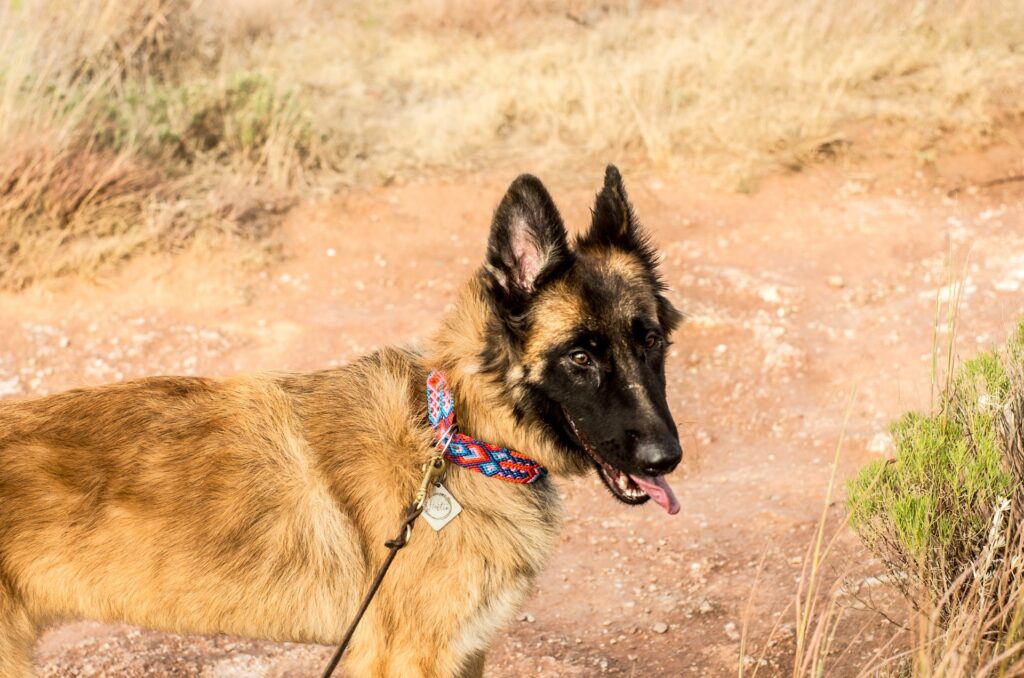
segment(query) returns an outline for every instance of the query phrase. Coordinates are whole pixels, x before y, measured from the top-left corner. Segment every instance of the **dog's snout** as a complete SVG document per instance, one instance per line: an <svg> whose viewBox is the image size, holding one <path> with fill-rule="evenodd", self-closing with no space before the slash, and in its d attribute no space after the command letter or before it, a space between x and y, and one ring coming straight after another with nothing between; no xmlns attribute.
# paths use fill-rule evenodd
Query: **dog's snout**
<svg viewBox="0 0 1024 678"><path fill-rule="evenodd" d="M639 442L636 448L635 455L638 464L647 474L656 476L671 472L681 462L682 452L679 442L673 438L666 438L661 439L645 440Z"/></svg>

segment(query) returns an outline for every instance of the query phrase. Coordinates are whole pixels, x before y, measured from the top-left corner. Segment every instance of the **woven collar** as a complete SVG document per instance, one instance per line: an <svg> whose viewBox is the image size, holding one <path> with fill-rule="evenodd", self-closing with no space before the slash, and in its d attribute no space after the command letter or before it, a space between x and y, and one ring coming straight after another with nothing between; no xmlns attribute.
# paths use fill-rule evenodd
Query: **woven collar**
<svg viewBox="0 0 1024 678"><path fill-rule="evenodd" d="M465 468L471 469L489 477L496 477L509 482L528 484L547 474L546 469L536 462L509 449L474 439L459 432L455 420L453 394L443 371L433 370L428 374L427 385L428 416L434 431L434 442L444 453L444 457L449 461Z"/></svg>

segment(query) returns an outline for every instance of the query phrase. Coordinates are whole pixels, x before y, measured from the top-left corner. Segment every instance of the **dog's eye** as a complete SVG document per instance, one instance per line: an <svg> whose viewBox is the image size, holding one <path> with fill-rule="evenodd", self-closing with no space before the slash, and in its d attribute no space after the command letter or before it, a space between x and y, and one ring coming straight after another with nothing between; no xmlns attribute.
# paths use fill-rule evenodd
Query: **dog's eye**
<svg viewBox="0 0 1024 678"><path fill-rule="evenodd" d="M644 345L647 350L651 350L659 346L661 342L661 338L654 332L651 332L647 334Z"/></svg>
<svg viewBox="0 0 1024 678"><path fill-rule="evenodd" d="M592 357L585 351L577 350L570 353L569 356L570 360L575 364L579 366L589 366L593 364Z"/></svg>

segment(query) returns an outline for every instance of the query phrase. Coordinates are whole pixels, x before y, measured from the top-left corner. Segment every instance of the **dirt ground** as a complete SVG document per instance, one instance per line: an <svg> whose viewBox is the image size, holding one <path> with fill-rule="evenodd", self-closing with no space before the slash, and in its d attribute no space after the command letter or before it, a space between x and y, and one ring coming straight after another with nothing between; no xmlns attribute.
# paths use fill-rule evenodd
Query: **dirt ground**
<svg viewBox="0 0 1024 678"><path fill-rule="evenodd" d="M744 636L748 667L762 661L761 675L779 675L792 653L793 604L805 554L825 509L830 533L842 525L843 482L860 464L891 452L886 425L896 414L929 405L933 345L949 341L942 322L936 334L936 298L949 298L949 280L964 278L955 349L963 357L1003 341L1024 310L1024 183L975 188L981 181L1022 172L1018 154L993 149L923 169L896 162L854 167L836 164L772 180L751 196L716 190L693 178L623 171L639 215L664 254L664 272L677 305L689 315L671 350L669 392L689 463L672 480L684 509L673 518L652 504L632 510L612 500L594 477L561 483L568 514L563 536L523 613L495 642L486 667L489 676L736 675ZM276 237L285 257L268 269L240 267L237 255L147 258L101 280L67 279L0 296L0 395L18 398L156 373L220 375L266 369L309 370L333 365L385 344L408 342L432 332L457 287L481 261L490 215L516 169L349 193L297 211ZM316 676L331 650L217 637L180 636L78 621L50 630L38 646L36 662L40 676ZM844 594L843 620L828 676L855 674L896 632L884 618ZM882 570L849 534L841 534L823 576L862 598L873 595L898 620L903 613L875 578ZM583 228L603 168L594 168L584 177L545 177L571 228ZM833 502L824 508L833 459L844 431Z"/></svg>

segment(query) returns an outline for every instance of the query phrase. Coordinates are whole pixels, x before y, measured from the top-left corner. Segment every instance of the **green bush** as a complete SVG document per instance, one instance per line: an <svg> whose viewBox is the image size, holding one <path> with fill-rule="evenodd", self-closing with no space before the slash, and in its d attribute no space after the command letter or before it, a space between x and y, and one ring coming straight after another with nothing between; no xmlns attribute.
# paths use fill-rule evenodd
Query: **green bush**
<svg viewBox="0 0 1024 678"><path fill-rule="evenodd" d="M971 568L977 569L980 557L993 548L993 525L1005 526L1007 522L997 515L999 506L1019 508L1021 491L1019 448L1013 439L1020 435L1019 420L1014 413L1024 395L1024 323L1020 324L1004 350L984 353L962 364L949 381L933 414L908 413L891 426L896 458L869 463L848 485L849 523L867 545L888 565L897 583L918 604L923 590L932 602L944 599L944 606L958 603L958 591L969 589ZM994 562L988 553L987 568Z"/></svg>
<svg viewBox="0 0 1024 678"><path fill-rule="evenodd" d="M134 142L145 155L156 160L173 159L190 166L203 159L230 165L237 161L257 165L262 162L269 148L277 145L300 165L309 158L313 131L295 91L279 90L269 78L255 72L244 72L223 80L197 80L184 85L172 85L151 81L128 83L124 97L110 101L106 113L107 127L101 139L105 144L119 150L130 148Z"/></svg>
<svg viewBox="0 0 1024 678"><path fill-rule="evenodd" d="M275 58L267 56L276 39L272 24L258 25L215 4L159 0L25 0L0 2L0 214L0 288L21 288L41 278L76 272L89 274L143 251L172 251L195 244L217 247L240 236L256 245L245 257L272 260L276 255L263 238L310 185L326 186L345 156L323 151L335 141L333 117L309 113L315 92L302 77L282 75L287 47Z"/></svg>

